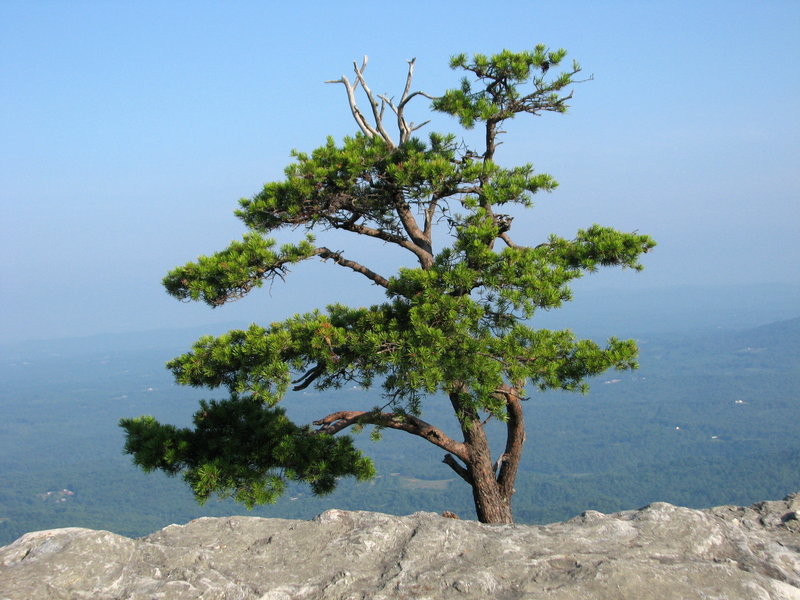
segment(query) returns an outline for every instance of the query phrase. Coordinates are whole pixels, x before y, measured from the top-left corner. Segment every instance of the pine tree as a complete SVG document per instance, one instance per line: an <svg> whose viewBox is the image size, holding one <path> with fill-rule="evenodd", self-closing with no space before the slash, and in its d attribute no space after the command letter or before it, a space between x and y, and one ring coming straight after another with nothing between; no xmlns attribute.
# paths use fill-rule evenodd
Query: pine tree
<svg viewBox="0 0 800 600"><path fill-rule="evenodd" d="M558 185L549 175L535 173L530 164L507 168L494 161L504 122L520 114L565 113L580 66L561 67L567 52L538 45L533 51L452 57L450 66L466 73L459 86L436 98L411 89L415 61L411 60L400 101L372 93L364 77L366 62L354 64L354 81L344 76L332 83L342 83L359 132L337 144L332 138L311 153L294 152L283 181L269 183L251 199L242 200L236 213L250 231L221 251L172 270L163 281L168 292L180 300L200 300L215 308L287 274L291 265L316 256L343 268L342 279L359 277L385 289L386 301L374 306L352 308L338 304L280 322L198 339L191 351L167 363L179 384L228 389L228 399L201 403L192 429L163 425L151 417L121 420L127 433L126 450L142 468L182 474L201 502L214 493L251 505L275 501L290 480L307 482L317 495L332 491L339 477L372 478L375 467L342 431L352 428L396 429L415 435L445 450L444 462L472 488L478 520L489 523L512 523L512 497L525 439L524 412L526 393L546 389L583 390L587 378L609 369L636 368L636 343L612 338L603 346L569 332L531 328L537 310L557 308L572 297L568 283L604 265L640 269L639 257L655 245L649 236L593 225L568 240L553 236L533 244L512 239L512 217L497 211L506 206L532 208L532 195ZM288 390L335 388L349 383L382 388L383 405L370 410L338 410L304 426L293 424L278 405ZM340 252L317 244L312 232L341 230L376 240L414 256L416 266L384 275ZM422 127L406 120L406 107L419 98L430 98L432 110L454 116L464 128L483 128L482 143L474 148L452 134L430 133L425 141L413 134ZM449 402L460 426L460 440L422 419L425 400ZM500 457L492 457L485 427L488 417L504 422L507 442ZM268 234L283 229L305 228L305 239L278 247ZM397 122L397 139L388 132L387 115ZM356 92L366 97L366 113L357 105Z"/></svg>

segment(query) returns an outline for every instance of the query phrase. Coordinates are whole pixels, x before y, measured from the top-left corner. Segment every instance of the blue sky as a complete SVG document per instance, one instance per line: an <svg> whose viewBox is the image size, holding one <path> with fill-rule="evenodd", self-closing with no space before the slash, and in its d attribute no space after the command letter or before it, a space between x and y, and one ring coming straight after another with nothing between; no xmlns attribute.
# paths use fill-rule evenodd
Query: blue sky
<svg viewBox="0 0 800 600"><path fill-rule="evenodd" d="M322 83L350 72L353 59L369 54L368 78L374 91L400 95L408 58L417 57L415 88L434 94L457 84L459 75L446 68L453 53L527 49L539 42L566 49L594 79L577 87L570 113L513 121L497 159L508 165L530 162L561 182L558 191L537 199L537 209L515 221L515 239L537 243L551 232L568 237L593 222L651 234L660 243L641 274L600 272L585 286L620 290L687 285L800 281L800 174L800 68L800 4L796 2L502 2L502 12L485 2L320 3L3 1L0 5L0 289L3 299L0 334L6 340L84 335L243 319L268 322L336 300L358 303L380 300L379 292L360 277L326 263L303 264L282 284L214 312L202 305L183 305L164 294L159 282L169 268L221 248L244 231L232 213L238 198L256 194L264 183L281 177L291 149L312 150L330 134L338 138L355 131L341 87ZM354 257L389 270L392 257L381 247L355 244ZM460 133L456 123L437 116L431 127ZM410 109L414 121L426 120L427 105L422 101ZM338 249L351 248L346 238L335 238Z"/></svg>

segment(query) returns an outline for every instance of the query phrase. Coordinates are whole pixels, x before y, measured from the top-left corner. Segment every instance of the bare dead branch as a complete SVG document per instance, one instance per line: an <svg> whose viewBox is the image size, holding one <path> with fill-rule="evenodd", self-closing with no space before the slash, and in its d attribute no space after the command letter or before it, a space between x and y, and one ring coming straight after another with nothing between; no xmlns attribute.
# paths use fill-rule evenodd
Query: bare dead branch
<svg viewBox="0 0 800 600"><path fill-rule="evenodd" d="M383 118L387 106L395 113L400 137L400 144L407 142L413 132L427 125L430 121L417 125L406 121L403 112L408 102L418 94L430 99L436 98L421 91L410 92L413 75L415 59L408 60L409 66L405 86L399 104L395 105L392 100L384 95L375 96L366 82L364 74L369 58L365 55L360 67L355 60L353 64L356 80L352 84L344 74L340 79L326 81L326 83L341 83L345 86L352 115L362 132L370 138L378 135L385 140L390 148L396 148L395 143L384 127ZM374 125L370 124L357 105L355 92L359 84L365 92L374 118Z"/></svg>
<svg viewBox="0 0 800 600"><path fill-rule="evenodd" d="M408 96L410 90L413 77L414 66L416 59L415 57L407 61L409 65L408 69L406 82L401 98L401 104L403 104Z"/></svg>
<svg viewBox="0 0 800 600"><path fill-rule="evenodd" d="M342 83L346 89L349 105L354 119L364 134L371 138L379 133L369 124L357 105L355 95L355 90L359 82L351 84L347 77L343 75L340 79L327 81L324 83Z"/></svg>
<svg viewBox="0 0 800 600"><path fill-rule="evenodd" d="M354 61L353 65L357 80L360 84L366 95L371 107L377 130L381 137L386 141L390 148L394 148L395 144L383 126L382 117L383 111L366 82L363 76L363 72L366 67L368 58L365 54L361 68L359 68L357 62Z"/></svg>
<svg viewBox="0 0 800 600"><path fill-rule="evenodd" d="M411 132L415 131L421 128L430 123L430 119L418 125L416 125L412 123L410 124L411 128Z"/></svg>
<svg viewBox="0 0 800 600"><path fill-rule="evenodd" d="M391 100L382 96L382 100L390 106L396 115L398 127L400 134L400 143L402 144L408 141L412 130L411 126L407 124L403 116L403 109L407 101L413 77L414 66L417 59L413 58L407 62L409 64L406 81L399 105L395 107Z"/></svg>
<svg viewBox="0 0 800 600"><path fill-rule="evenodd" d="M398 106L398 108L402 108L413 98L418 95L420 95L426 98L431 100L435 100L440 97L430 95L425 92L419 90L412 93L405 98Z"/></svg>

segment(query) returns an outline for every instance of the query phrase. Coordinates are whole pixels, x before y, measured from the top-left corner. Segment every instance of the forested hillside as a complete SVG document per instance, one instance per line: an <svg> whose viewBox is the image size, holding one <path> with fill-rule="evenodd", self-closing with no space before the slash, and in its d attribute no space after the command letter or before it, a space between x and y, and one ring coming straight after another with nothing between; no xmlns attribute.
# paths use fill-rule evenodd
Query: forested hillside
<svg viewBox="0 0 800 600"><path fill-rule="evenodd" d="M657 500L698 507L782 497L800 486L800 317L752 328L640 335L641 367L638 371L609 375L593 382L590 394L532 393L526 404L528 441L514 501L518 522L547 522L564 519L589 508L607 512L635 507ZM140 536L173 522L184 522L197 516L245 513L245 508L216 500L198 508L182 480L140 473L122 452L123 434L117 424L121 417L151 414L170 422L187 422L196 407L196 399L214 394L175 386L162 364L185 348L185 340L194 339L194 331L15 345L3 347L0 434L0 545L27 531L64 526L84 526ZM441 461L442 452L402 433L386 431L381 442L371 442L367 430L356 439L376 460L379 476L366 485L346 481L329 497L316 498L299 486L274 505L255 509L253 515L309 518L327 508L362 509L404 514L419 510L452 511L473 519L470 492ZM298 420L310 420L339 407L375 406L376 392L350 388L322 394L307 389L287 399L286 406ZM446 421L448 412L429 402L424 417L435 423Z"/></svg>

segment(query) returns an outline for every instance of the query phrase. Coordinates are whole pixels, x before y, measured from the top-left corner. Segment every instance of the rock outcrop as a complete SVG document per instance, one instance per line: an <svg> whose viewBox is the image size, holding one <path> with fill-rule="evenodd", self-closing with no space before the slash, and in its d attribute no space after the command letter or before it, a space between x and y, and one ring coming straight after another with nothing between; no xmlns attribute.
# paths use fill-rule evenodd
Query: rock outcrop
<svg viewBox="0 0 800 600"><path fill-rule="evenodd" d="M781 501L763 502L746 508L727 506L699 511L659 502L638 510L607 515L590 511L566 522L542 526L519 525L493 526L426 513L397 517L376 513L329 510L311 521L239 517L198 519L182 526L174 525L137 540L102 531L70 528L30 533L0 550L0 598L14 600L95 598L136 600L197 598L226 600L361 599L536 599L583 600L800 599L800 496L798 492Z"/></svg>

